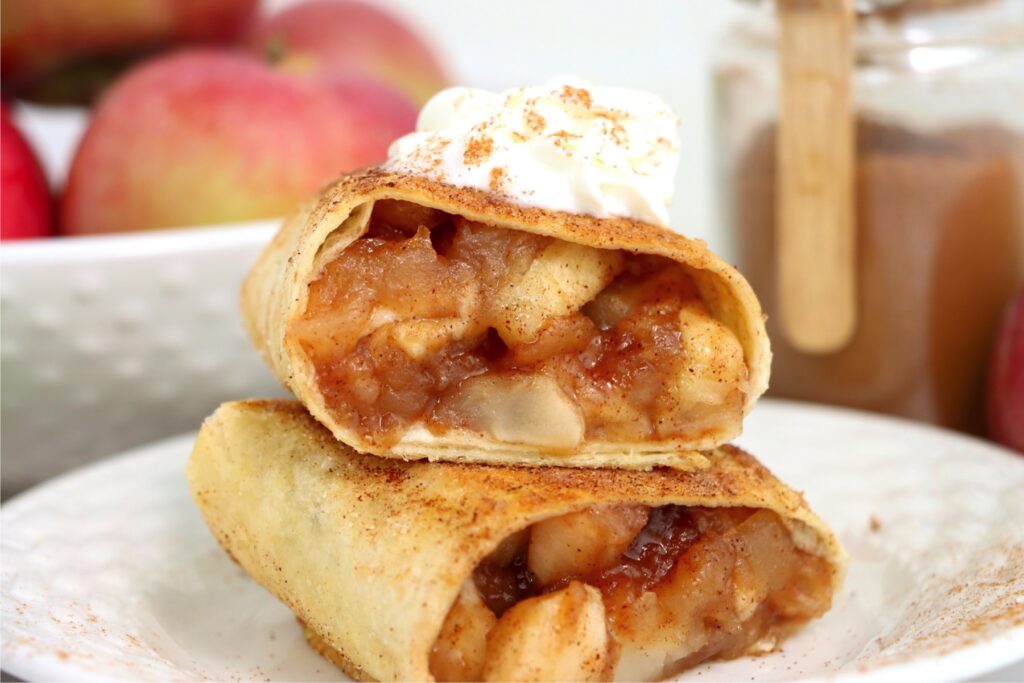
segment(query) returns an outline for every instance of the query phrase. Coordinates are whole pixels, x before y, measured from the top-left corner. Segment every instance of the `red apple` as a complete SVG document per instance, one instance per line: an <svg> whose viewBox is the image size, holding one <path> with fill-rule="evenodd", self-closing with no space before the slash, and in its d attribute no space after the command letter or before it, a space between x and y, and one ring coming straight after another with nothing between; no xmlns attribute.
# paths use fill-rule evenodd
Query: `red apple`
<svg viewBox="0 0 1024 683"><path fill-rule="evenodd" d="M66 102L85 102L117 74L139 57L170 46L186 43L225 43L236 40L253 19L259 0L4 0L0 5L0 65L6 90L36 100Z"/></svg>
<svg viewBox="0 0 1024 683"><path fill-rule="evenodd" d="M414 128L416 109L392 88L368 79L318 80L278 71L252 55L212 50L193 50L155 58L131 71L102 97L73 161L61 207L62 231L72 234L138 230L247 220L283 215L328 180L346 171L384 160L390 141Z"/></svg>
<svg viewBox="0 0 1024 683"><path fill-rule="evenodd" d="M7 240L45 237L52 234L53 219L51 198L44 173L32 149L10 119L7 106L0 106L0 239Z"/></svg>
<svg viewBox="0 0 1024 683"><path fill-rule="evenodd" d="M245 41L254 49L280 59L283 68L313 74L347 77L354 75L369 75L394 85L418 104L422 104L432 95L446 85L446 77L434 54L424 41L407 26L390 14L372 5L355 0L311 0L291 7L267 18L255 22Z"/></svg>
<svg viewBox="0 0 1024 683"><path fill-rule="evenodd" d="M999 442L1024 454L1024 287L1022 287L1006 309L996 341L990 365L988 389L988 419L991 436Z"/></svg>

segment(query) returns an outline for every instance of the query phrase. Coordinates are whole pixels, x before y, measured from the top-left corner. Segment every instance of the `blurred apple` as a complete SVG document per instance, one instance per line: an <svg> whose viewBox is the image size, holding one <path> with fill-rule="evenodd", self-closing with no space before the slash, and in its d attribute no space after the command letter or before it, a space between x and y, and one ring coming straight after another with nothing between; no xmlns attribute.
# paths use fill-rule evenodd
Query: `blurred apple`
<svg viewBox="0 0 1024 683"><path fill-rule="evenodd" d="M115 76L140 57L171 46L189 43L224 43L236 40L251 22L259 0L3 0L0 6L0 65L5 91L36 101L55 103L87 103Z"/></svg>
<svg viewBox="0 0 1024 683"><path fill-rule="evenodd" d="M414 128L416 111L406 98L388 86L367 78L312 79L283 72L249 54L212 50L193 50L156 58L135 68L111 87L100 101L74 158L61 205L62 232L73 234L139 230L249 220L283 215L328 180L345 171L384 160L389 142Z"/></svg>
<svg viewBox="0 0 1024 683"><path fill-rule="evenodd" d="M0 239L7 240L45 237L52 234L53 222L51 198L44 173L32 149L11 120L7 106L0 105Z"/></svg>
<svg viewBox="0 0 1024 683"><path fill-rule="evenodd" d="M988 418L991 435L998 442L1024 453L1024 287L1022 287L1006 309L997 338L991 361L988 388Z"/></svg>
<svg viewBox="0 0 1024 683"><path fill-rule="evenodd" d="M422 104L432 95L447 84L444 72L430 49L420 37L392 15L372 5L355 0L311 0L288 8L274 15L255 22L246 39L249 46L261 52L273 55L284 68L298 72L334 76L369 75L394 85L418 104Z"/></svg>

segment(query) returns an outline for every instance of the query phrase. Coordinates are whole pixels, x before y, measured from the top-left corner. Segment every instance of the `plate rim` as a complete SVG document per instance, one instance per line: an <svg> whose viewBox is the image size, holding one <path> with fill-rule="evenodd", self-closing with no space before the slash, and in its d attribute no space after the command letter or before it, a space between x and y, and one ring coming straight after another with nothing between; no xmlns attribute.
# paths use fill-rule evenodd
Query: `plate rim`
<svg viewBox="0 0 1024 683"><path fill-rule="evenodd" d="M984 675L1024 661L1024 623L997 632L955 650L859 670L837 671L831 674L807 677L798 680L838 683L854 683L914 680L951 680ZM108 470L118 470L134 460L165 458L168 450L183 454L191 451L197 432L191 431L124 450L95 462L79 466L21 492L0 504L0 530L22 514L22 508L30 506L49 489L64 487L79 478ZM846 408L777 399L763 399L760 403L774 409L803 412L809 411L840 418L888 423L890 427L948 438L988 451L992 456L1008 458L1019 466L1024 466L1024 456L983 439L906 419ZM111 680L110 676L73 666L48 652L25 655L3 643L3 671L26 680L60 680L90 681ZM1 610L7 617L8 608L5 604Z"/></svg>

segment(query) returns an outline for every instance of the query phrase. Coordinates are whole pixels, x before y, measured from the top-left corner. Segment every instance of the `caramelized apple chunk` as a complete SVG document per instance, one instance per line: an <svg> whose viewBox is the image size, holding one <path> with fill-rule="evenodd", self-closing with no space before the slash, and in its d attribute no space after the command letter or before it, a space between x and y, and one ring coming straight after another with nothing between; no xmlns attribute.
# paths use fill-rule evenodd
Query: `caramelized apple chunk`
<svg viewBox="0 0 1024 683"><path fill-rule="evenodd" d="M605 621L604 608L600 593L593 587L574 581L563 589L519 602L503 616L487 636L486 660L483 670L483 681L599 681L607 679L610 666L610 643Z"/></svg>
<svg viewBox="0 0 1024 683"><path fill-rule="evenodd" d="M613 329L627 316L639 314L648 316L652 314L669 313L677 309L680 303L698 299L696 290L686 273L680 267L669 267L649 257L604 289L583 308L583 312L594 321L600 330L605 331Z"/></svg>
<svg viewBox="0 0 1024 683"><path fill-rule="evenodd" d="M388 323L378 330L381 334L374 332L382 344L397 348L414 361L424 361L440 352L443 348L468 337L480 334L480 330L475 330L470 319L460 317L444 318L413 319Z"/></svg>
<svg viewBox="0 0 1024 683"><path fill-rule="evenodd" d="M610 567L628 547L640 530L647 524L649 510L644 506L615 505L592 508L551 518L534 524L531 530L528 552L528 567L542 584L549 585L571 576L585 576Z"/></svg>
<svg viewBox="0 0 1024 683"><path fill-rule="evenodd" d="M744 400L744 390L748 377L742 346L732 332L720 322L711 317L703 303L695 300L686 302L679 311L677 318L678 333L677 342L682 352L673 358L670 374L662 399L652 407L656 434L660 437L668 437L683 430L696 430L713 427L722 411L738 410Z"/></svg>
<svg viewBox="0 0 1024 683"><path fill-rule="evenodd" d="M431 671L437 681L464 681L481 680L484 668L488 634L498 619L483 603L472 581L467 581L449 612L431 651L429 665Z"/></svg>
<svg viewBox="0 0 1024 683"><path fill-rule="evenodd" d="M599 293L621 271L624 258L621 253L554 240L536 256L521 277L507 277L495 294L492 324L506 343L511 347L534 342L553 321L572 316Z"/></svg>
<svg viewBox="0 0 1024 683"><path fill-rule="evenodd" d="M437 414L453 422L493 436L505 442L543 446L555 450L566 450L578 446L583 440L585 428L583 417L578 407L564 392L554 379L541 375L484 375L465 379L450 398L445 399Z"/></svg>
<svg viewBox="0 0 1024 683"><path fill-rule="evenodd" d="M720 322L714 319L701 301L693 300L686 303L679 312L678 323L681 333L680 342L684 351L678 374L673 385L675 395L680 404L692 409L702 406L715 406L723 404L731 392L735 392L746 378L747 372L741 345L733 333Z"/></svg>

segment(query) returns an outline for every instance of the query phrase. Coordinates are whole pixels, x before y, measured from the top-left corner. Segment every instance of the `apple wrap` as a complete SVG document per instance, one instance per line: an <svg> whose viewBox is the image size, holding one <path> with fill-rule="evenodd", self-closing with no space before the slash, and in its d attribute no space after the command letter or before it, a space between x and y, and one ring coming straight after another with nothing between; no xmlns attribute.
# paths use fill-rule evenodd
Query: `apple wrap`
<svg viewBox="0 0 1024 683"><path fill-rule="evenodd" d="M659 468L647 471L412 462L360 454L337 440L296 402L248 401L222 405L203 425L187 468L190 489L210 529L227 552L257 581L290 607L305 627L311 643L354 678L362 680L655 680L705 660L768 651L800 625L826 611L844 573L845 554L830 531L802 500L748 454L728 445L709 453L706 469Z"/></svg>
<svg viewBox="0 0 1024 683"><path fill-rule="evenodd" d="M625 219L608 219L516 206L481 191L453 187L421 177L369 170L343 177L287 222L255 264L243 287L243 317L252 341L281 381L339 439L360 452L405 459L438 459L512 464L646 468L656 465L687 467L707 465L697 450L712 448L738 435L742 418L767 387L770 352L758 300L740 274L698 242L651 224Z"/></svg>

